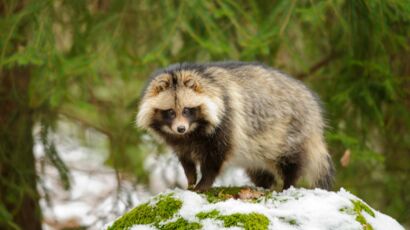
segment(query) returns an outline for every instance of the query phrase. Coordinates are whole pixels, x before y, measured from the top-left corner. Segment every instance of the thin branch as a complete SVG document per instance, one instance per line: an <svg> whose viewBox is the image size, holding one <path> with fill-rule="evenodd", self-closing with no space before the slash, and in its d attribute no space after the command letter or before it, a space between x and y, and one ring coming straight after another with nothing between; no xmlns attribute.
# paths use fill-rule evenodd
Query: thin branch
<svg viewBox="0 0 410 230"><path fill-rule="evenodd" d="M100 132L108 136L109 136L112 134L108 131L110 130L104 129L104 128L93 123L81 117L77 116L73 113L71 113L62 109L58 111L59 114L69 119L79 123L82 125L95 129Z"/></svg>
<svg viewBox="0 0 410 230"><path fill-rule="evenodd" d="M313 74L320 69L324 67L334 60L339 57L339 55L335 53L331 53L331 54L318 62L311 67L309 69L307 72L303 73L296 74L295 77L301 80L303 80L307 77Z"/></svg>

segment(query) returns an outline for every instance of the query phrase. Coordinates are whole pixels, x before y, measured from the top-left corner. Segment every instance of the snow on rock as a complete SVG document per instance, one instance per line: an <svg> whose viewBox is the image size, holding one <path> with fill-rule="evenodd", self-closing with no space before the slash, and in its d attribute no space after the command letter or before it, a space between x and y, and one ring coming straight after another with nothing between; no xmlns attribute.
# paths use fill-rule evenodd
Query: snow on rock
<svg viewBox="0 0 410 230"><path fill-rule="evenodd" d="M169 190L152 198L146 203L141 204L104 227L109 230L114 229L130 229L134 230L143 229L276 229L290 230L297 229L350 229L399 230L404 229L396 220L371 208L362 200L343 189L337 192L331 192L319 189L312 190L291 188L282 192L273 192L251 188L229 187L217 187L203 194L179 189Z"/></svg>

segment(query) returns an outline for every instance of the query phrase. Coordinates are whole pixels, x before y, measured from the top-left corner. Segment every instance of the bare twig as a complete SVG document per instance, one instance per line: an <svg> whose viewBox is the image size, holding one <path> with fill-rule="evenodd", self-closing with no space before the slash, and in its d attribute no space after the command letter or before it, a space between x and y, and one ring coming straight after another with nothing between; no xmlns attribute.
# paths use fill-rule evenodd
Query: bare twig
<svg viewBox="0 0 410 230"><path fill-rule="evenodd" d="M304 73L300 73L295 75L297 79L303 80L307 77L313 74L317 71L323 67L327 65L332 61L336 59L339 55L335 53L331 53L331 54L318 62L311 67L308 71Z"/></svg>
<svg viewBox="0 0 410 230"><path fill-rule="evenodd" d="M69 119L77 122L84 126L89 127L95 129L100 132L108 136L112 135L111 134L108 130L89 121L74 114L69 112L62 109L58 111L59 114Z"/></svg>

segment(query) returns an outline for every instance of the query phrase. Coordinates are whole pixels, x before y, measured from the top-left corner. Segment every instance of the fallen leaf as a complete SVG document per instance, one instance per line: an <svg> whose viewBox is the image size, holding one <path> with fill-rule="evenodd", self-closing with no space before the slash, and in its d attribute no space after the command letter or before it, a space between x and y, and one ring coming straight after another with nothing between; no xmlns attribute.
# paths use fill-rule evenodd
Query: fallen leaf
<svg viewBox="0 0 410 230"><path fill-rule="evenodd" d="M239 195L238 193L240 199L253 199L261 197L264 193L254 190L253 190L249 188L244 188L246 189L242 189L239 193Z"/></svg>
<svg viewBox="0 0 410 230"><path fill-rule="evenodd" d="M344 153L340 160L340 162L343 167L347 167L349 165L350 161L350 157L351 153L350 149L347 149Z"/></svg>

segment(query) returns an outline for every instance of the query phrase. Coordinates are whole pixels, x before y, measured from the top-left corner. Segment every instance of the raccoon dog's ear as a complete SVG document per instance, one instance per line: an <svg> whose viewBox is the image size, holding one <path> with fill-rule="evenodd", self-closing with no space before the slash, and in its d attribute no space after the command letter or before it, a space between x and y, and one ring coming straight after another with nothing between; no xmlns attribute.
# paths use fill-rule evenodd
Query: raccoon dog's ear
<svg viewBox="0 0 410 230"><path fill-rule="evenodd" d="M158 82L156 86L156 89L158 93L162 91L164 91L169 88L170 84L170 82L168 81L162 80Z"/></svg>
<svg viewBox="0 0 410 230"><path fill-rule="evenodd" d="M153 94L156 95L163 91L164 91L169 88L171 84L171 80L169 75L161 75L163 76L158 76L154 83L153 88Z"/></svg>
<svg viewBox="0 0 410 230"><path fill-rule="evenodd" d="M190 88L197 92L200 92L201 90L199 83L195 80L191 78L188 78L184 80L183 83L186 87Z"/></svg>

